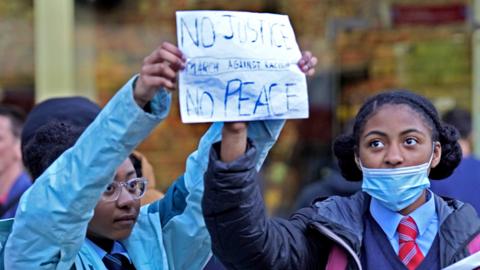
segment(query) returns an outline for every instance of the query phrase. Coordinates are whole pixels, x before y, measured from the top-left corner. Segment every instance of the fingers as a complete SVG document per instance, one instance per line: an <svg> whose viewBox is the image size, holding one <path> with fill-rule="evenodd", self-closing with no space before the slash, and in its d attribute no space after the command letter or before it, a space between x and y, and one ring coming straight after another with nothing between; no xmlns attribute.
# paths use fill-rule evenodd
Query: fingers
<svg viewBox="0 0 480 270"><path fill-rule="evenodd" d="M174 45L168 42L163 42L161 47L173 54L182 59L185 61L186 60L183 54L180 50L179 48Z"/></svg>
<svg viewBox="0 0 480 270"><path fill-rule="evenodd" d="M225 122L224 125L223 129L228 132L235 133L243 132L247 127L247 122Z"/></svg>
<svg viewBox="0 0 480 270"><path fill-rule="evenodd" d="M153 64L163 62L167 62L175 68L175 66L177 70L184 67L186 59L182 52L173 44L167 42L163 42L161 46L160 46L144 59L144 64Z"/></svg>
<svg viewBox="0 0 480 270"><path fill-rule="evenodd" d="M306 75L311 76L313 76L315 72L315 70L316 69L312 68L311 69L307 71Z"/></svg>
<svg viewBox="0 0 480 270"><path fill-rule="evenodd" d="M141 71L142 75L149 76L160 76L170 80L175 81L176 79L176 70L174 70L171 66L164 62L161 63L142 66L142 70Z"/></svg>
<svg viewBox="0 0 480 270"><path fill-rule="evenodd" d="M247 148L247 122L232 122L230 123L224 123L222 130L222 137L220 153L220 157L222 161L226 162L230 162L237 159L239 157L244 154Z"/></svg>
<svg viewBox="0 0 480 270"><path fill-rule="evenodd" d="M151 54L144 59L140 74L140 78L143 86L148 89L159 89L160 87L164 87L173 90L176 82L176 77L179 70L185 68L185 58L182 52L174 45L164 41L161 46L157 47Z"/></svg>
<svg viewBox="0 0 480 270"><path fill-rule="evenodd" d="M144 59L143 64L140 71L140 75L135 86L134 93L134 98L138 105L142 107L153 98L156 92L160 89L165 88L171 90L175 90L176 77L179 70L185 68L185 58L182 52L174 45L165 41L161 46L157 47L151 54Z"/></svg>
<svg viewBox="0 0 480 270"><path fill-rule="evenodd" d="M140 81L142 81L142 86L146 87L147 92L153 92L163 87L173 91L176 82L176 78L177 72L166 62L161 63L151 64L144 64L141 69L140 76Z"/></svg>
<svg viewBox="0 0 480 270"><path fill-rule="evenodd" d="M304 51L302 54L302 58L298 61L298 65L299 67L305 74L310 76L314 74L315 70L314 68L316 65L318 61L318 59L314 56L313 56L311 52L307 51Z"/></svg>
<svg viewBox="0 0 480 270"><path fill-rule="evenodd" d="M317 58L313 56L310 60L309 66L313 68L317 65L318 61L318 60Z"/></svg>
<svg viewBox="0 0 480 270"><path fill-rule="evenodd" d="M170 90L174 90L175 86L175 82L171 80L167 79L163 77L155 76L143 76L142 79L142 81L145 85L150 86L155 86L156 88L163 87L164 87Z"/></svg>
<svg viewBox="0 0 480 270"><path fill-rule="evenodd" d="M311 57L312 59L312 53L309 51L303 51L302 54L302 58L306 60L310 59Z"/></svg>

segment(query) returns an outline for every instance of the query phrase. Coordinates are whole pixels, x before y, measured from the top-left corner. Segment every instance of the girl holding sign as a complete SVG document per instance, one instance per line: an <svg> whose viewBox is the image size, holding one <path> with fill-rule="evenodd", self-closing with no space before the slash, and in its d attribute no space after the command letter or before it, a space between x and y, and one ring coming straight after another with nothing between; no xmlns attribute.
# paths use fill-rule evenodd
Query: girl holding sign
<svg viewBox="0 0 480 270"><path fill-rule="evenodd" d="M184 56L177 47L169 43L164 43L145 58L139 75L131 79L112 99L100 113L87 101L75 101L65 112L57 109L70 99L48 101L37 106L29 117L41 121L41 125L36 121L27 122L24 129L31 133L30 139L22 141L26 165L37 180L21 199L15 220L0 221L0 269L96 269L201 269L211 256L210 238L205 226L200 205L203 194L203 177L208 161L208 152L212 143L221 139L222 123L214 123L201 139L197 150L187 158L185 173L169 188L164 198L140 208L140 198L145 194L146 180L137 177L129 155L136 146L168 115L171 99L170 90L174 89L177 74L184 66ZM268 151L275 141L283 125L283 121L259 121L251 124L248 132L259 144L259 154L255 162L260 167ZM309 74L316 61L307 53L298 65ZM88 127L78 122L87 123Z"/></svg>
<svg viewBox="0 0 480 270"><path fill-rule="evenodd" d="M319 200L307 208L299 210L288 220L267 217L259 186L255 181L255 167L256 145L254 139L247 139L246 124L238 123L224 131L222 142L214 145L210 153L209 167L206 174L203 204L205 220L212 239L214 253L228 268L239 269L439 269L460 261L480 249L480 220L471 206L455 200L442 198L429 191L430 179L443 179L451 174L460 161L461 156L457 130L451 126L442 124L432 103L423 97L407 91L393 91L379 94L369 99L360 109L355 119L353 133L338 137L333 145L343 176L350 181L363 181L361 191L349 197L334 196L324 200Z"/></svg>

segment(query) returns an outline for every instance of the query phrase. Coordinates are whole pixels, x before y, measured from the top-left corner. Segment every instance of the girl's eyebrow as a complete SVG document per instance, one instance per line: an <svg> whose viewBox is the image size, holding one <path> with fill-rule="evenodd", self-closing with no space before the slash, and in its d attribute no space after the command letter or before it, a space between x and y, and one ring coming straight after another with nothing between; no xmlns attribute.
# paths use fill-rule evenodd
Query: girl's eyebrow
<svg viewBox="0 0 480 270"><path fill-rule="evenodd" d="M129 171L126 175L127 179L129 179L133 176L135 175L135 171L133 170L131 171Z"/></svg>
<svg viewBox="0 0 480 270"><path fill-rule="evenodd" d="M385 137L388 135L384 132L376 130L374 130L369 132L363 137L365 138L371 135L377 135Z"/></svg>
<svg viewBox="0 0 480 270"><path fill-rule="evenodd" d="M386 133L381 131L375 130L369 132L363 137L365 138L371 135L376 135L386 137L387 135ZM404 135L410 133L417 133L424 134L423 132L415 128L410 128L408 129L403 131L399 134Z"/></svg>
<svg viewBox="0 0 480 270"><path fill-rule="evenodd" d="M404 131L403 131L399 134L404 135L410 133L417 133L424 134L423 132L419 130L414 128L409 128L411 129L408 129Z"/></svg>
<svg viewBox="0 0 480 270"><path fill-rule="evenodd" d="M127 172L125 176L126 180L128 180L134 177L136 174L135 170L134 170ZM114 179L118 179L118 174L117 176L116 174Z"/></svg>

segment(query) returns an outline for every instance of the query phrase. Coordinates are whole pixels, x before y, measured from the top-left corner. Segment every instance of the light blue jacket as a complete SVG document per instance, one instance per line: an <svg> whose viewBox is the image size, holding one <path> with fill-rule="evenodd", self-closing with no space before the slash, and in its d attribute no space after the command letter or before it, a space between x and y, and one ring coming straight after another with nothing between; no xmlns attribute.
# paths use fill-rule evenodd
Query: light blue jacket
<svg viewBox="0 0 480 270"><path fill-rule="evenodd" d="M148 136L155 126L168 115L171 99L170 94L163 90L159 91L152 102L152 113L146 113L133 100L132 79L116 94L90 126L84 132L73 147L65 152L36 180L34 185L22 196L15 219L5 220L0 223L0 268L11 269L70 269L73 265L77 269L105 269L103 263L93 248L85 242L87 226L93 215L93 210L106 186L111 182L117 168L143 139ZM189 156L186 165L186 171L170 188L163 199L142 207L136 224L130 236L122 242L137 269L201 269L206 263L211 255L211 241L202 216L201 203L203 192L203 175L208 163L208 154L211 144L219 140L223 123L214 123L202 138L197 150ZM264 121L249 123L249 136L257 142L260 149L256 168L260 168L269 150L278 137L285 121Z"/></svg>

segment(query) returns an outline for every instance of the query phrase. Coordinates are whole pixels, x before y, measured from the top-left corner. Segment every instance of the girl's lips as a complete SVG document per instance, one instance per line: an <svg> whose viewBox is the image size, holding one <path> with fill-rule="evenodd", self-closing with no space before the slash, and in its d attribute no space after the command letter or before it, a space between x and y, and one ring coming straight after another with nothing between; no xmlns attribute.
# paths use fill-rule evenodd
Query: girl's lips
<svg viewBox="0 0 480 270"><path fill-rule="evenodd" d="M115 217L114 222L128 220L134 220L135 222L136 218L136 215L128 214L129 215L124 215L116 218Z"/></svg>
<svg viewBox="0 0 480 270"><path fill-rule="evenodd" d="M136 215L125 215L114 219L114 223L117 224L118 224L122 227L130 227L134 225L136 221Z"/></svg>
<svg viewBox="0 0 480 270"><path fill-rule="evenodd" d="M114 223L119 225L121 227L132 227L135 223L136 221L133 219L123 219L125 220L120 220L114 221Z"/></svg>

